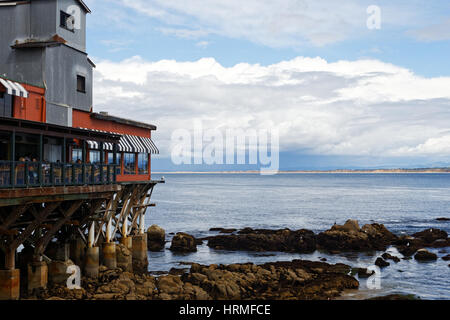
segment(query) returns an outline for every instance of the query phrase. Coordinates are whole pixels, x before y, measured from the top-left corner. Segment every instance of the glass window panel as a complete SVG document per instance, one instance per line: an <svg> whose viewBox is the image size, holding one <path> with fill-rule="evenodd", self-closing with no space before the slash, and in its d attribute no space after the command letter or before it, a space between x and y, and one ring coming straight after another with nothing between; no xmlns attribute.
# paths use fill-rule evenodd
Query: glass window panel
<svg viewBox="0 0 450 320"><path fill-rule="evenodd" d="M82 152L83 154L82 149L72 149L72 162L82 161L83 159Z"/></svg>
<svg viewBox="0 0 450 320"><path fill-rule="evenodd" d="M131 175L137 174L136 173L135 166L136 162L135 155L134 153L125 153L124 156L124 174Z"/></svg>
<svg viewBox="0 0 450 320"><path fill-rule="evenodd" d="M138 156L138 168L139 174L148 174L148 154L142 153L141 152Z"/></svg>

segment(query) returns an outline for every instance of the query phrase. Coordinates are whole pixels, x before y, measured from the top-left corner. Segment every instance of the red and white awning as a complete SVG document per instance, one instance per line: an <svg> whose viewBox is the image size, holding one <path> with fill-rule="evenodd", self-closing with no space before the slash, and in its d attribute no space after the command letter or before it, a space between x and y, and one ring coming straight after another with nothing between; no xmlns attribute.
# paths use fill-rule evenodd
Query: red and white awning
<svg viewBox="0 0 450 320"><path fill-rule="evenodd" d="M12 95L14 95L20 97L28 98L28 91L19 83L11 81L6 79L0 78L0 83L4 86L7 91L7 94Z"/></svg>

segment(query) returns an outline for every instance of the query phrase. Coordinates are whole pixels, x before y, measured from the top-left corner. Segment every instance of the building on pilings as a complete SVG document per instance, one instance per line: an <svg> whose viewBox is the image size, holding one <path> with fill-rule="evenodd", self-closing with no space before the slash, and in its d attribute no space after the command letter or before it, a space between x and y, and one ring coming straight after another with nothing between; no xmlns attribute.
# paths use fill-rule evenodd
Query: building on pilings
<svg viewBox="0 0 450 320"><path fill-rule="evenodd" d="M93 70L96 66L86 54L86 18L91 11L82 0L54 0L8 1L0 0L0 232L0 299L18 299L19 279L38 276L27 269L29 265L40 266L60 257L50 247L66 248L82 240L87 247L99 247L102 242L120 240L133 249L127 238L142 237L145 212L153 205L150 201L154 186L164 181L151 180L151 155L160 153L152 139L152 134L157 128L153 125L117 117L104 112L93 112ZM33 284L22 282L22 292L47 285L44 280ZM83 263L79 254L69 250L64 257ZM110 237L105 234L108 225L112 228ZM92 242L89 238L89 229L95 235ZM145 266L145 259L136 262ZM133 257L143 253L133 253Z"/></svg>

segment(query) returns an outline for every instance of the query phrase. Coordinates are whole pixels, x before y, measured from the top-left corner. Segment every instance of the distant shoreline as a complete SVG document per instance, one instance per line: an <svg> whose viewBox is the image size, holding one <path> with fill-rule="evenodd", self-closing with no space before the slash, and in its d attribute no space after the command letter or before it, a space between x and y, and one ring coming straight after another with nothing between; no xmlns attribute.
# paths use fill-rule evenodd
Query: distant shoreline
<svg viewBox="0 0 450 320"><path fill-rule="evenodd" d="M364 170L360 169L356 170L343 169L341 170L303 170L283 171L279 171L278 174L334 174L338 173L347 174L379 174L402 173L415 173L419 174L432 173L450 173L450 168L418 168L416 169L370 169ZM199 171L185 171L163 172L152 172L152 174L260 174L260 171L256 170L252 170L250 171L211 171L207 172Z"/></svg>

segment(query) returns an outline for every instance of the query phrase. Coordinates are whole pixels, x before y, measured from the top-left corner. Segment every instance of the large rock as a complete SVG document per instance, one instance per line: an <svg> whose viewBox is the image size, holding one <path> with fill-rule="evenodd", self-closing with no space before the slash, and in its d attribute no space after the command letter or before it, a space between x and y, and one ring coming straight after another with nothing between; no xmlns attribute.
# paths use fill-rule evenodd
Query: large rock
<svg viewBox="0 0 450 320"><path fill-rule="evenodd" d="M423 249L419 249L414 257L414 258L419 261L430 261L437 260L437 255L428 251L429 250Z"/></svg>
<svg viewBox="0 0 450 320"><path fill-rule="evenodd" d="M391 264L383 259L384 258L378 257L375 262L375 265L381 268L382 268L386 267L390 265Z"/></svg>
<svg viewBox="0 0 450 320"><path fill-rule="evenodd" d="M397 263L401 261L397 256L394 256L388 253L384 253L382 256L383 259L386 260L392 260Z"/></svg>
<svg viewBox="0 0 450 320"><path fill-rule="evenodd" d="M398 238L388 230L386 229L384 225L373 223L375 224L365 225L361 228L359 228L358 222L354 220L349 220L343 225L334 225L331 229L321 233L317 237L318 244L320 248L333 252L348 251L386 250L387 247Z"/></svg>
<svg viewBox="0 0 450 320"><path fill-rule="evenodd" d="M208 246L215 249L222 250L247 251L255 251L259 252L268 251L293 252L307 253L316 251L316 236L312 231L304 230L292 231L288 229L276 230L254 230L250 228L245 228L236 235L221 235L208 238Z"/></svg>
<svg viewBox="0 0 450 320"><path fill-rule="evenodd" d="M192 236L188 234L184 233L178 233L173 237L170 249L170 250L176 252L196 252L197 250L197 240Z"/></svg>
<svg viewBox="0 0 450 320"><path fill-rule="evenodd" d="M331 230L335 231L352 232L360 232L360 229L358 221L350 219L346 221L344 225L337 225L337 224L332 227Z"/></svg>
<svg viewBox="0 0 450 320"><path fill-rule="evenodd" d="M155 251L155 252L163 250L165 246L166 241L165 240L165 230L160 227L156 225L153 225L147 229L147 240L148 250L151 251Z"/></svg>
<svg viewBox="0 0 450 320"><path fill-rule="evenodd" d="M444 231L439 229L435 229L431 228L433 229L429 229L413 234L413 237L421 240L427 245L431 244L437 240L447 240L448 234Z"/></svg>
<svg viewBox="0 0 450 320"><path fill-rule="evenodd" d="M169 276L161 276L158 281L158 286L160 294L161 293L181 295L183 292L183 283L180 278L180 277L172 275L167 275Z"/></svg>

